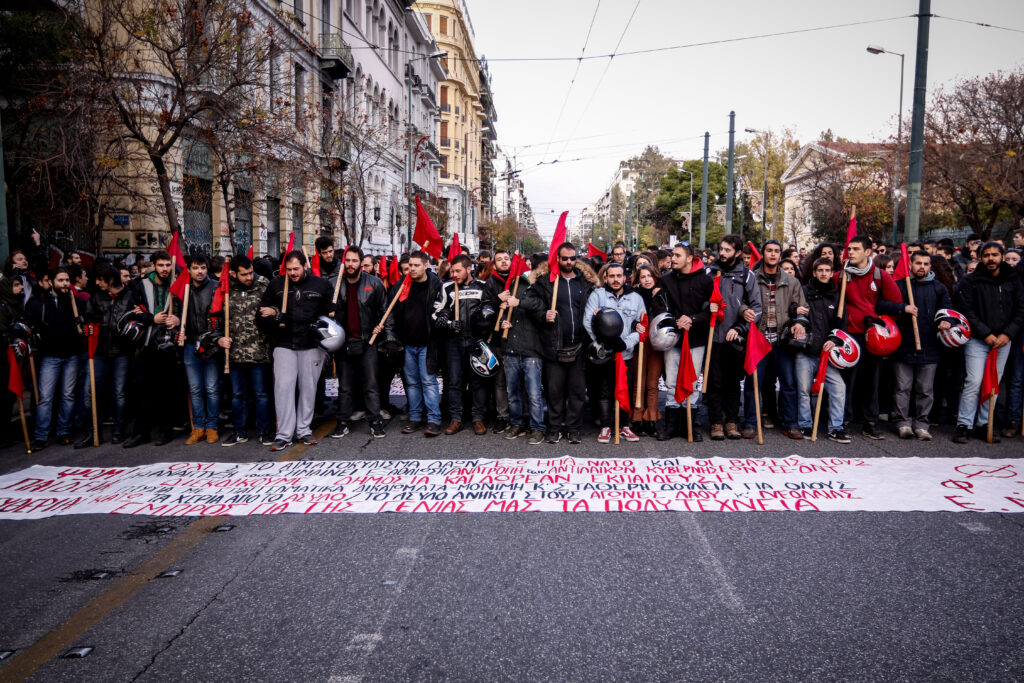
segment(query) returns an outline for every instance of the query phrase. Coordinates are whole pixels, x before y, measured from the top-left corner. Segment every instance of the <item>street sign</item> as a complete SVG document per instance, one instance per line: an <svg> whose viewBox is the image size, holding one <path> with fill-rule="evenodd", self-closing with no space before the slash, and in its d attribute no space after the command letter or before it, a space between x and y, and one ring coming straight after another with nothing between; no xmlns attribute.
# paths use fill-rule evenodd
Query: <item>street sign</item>
<svg viewBox="0 0 1024 683"><path fill-rule="evenodd" d="M119 226L126 227L130 225L130 215L126 214L113 214L112 217L112 221L114 225Z"/></svg>

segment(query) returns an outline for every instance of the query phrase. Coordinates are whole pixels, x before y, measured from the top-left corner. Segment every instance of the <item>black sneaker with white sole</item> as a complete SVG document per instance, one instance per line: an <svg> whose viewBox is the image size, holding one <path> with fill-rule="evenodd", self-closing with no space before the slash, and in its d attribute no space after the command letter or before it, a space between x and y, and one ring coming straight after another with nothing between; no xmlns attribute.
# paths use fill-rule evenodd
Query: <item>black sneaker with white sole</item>
<svg viewBox="0 0 1024 683"><path fill-rule="evenodd" d="M852 441L844 430L831 430L828 435L828 439L831 441L842 444L848 444Z"/></svg>
<svg viewBox="0 0 1024 683"><path fill-rule="evenodd" d="M546 441L551 444L556 444L560 441L562 436L560 430L552 430L547 433Z"/></svg>
<svg viewBox="0 0 1024 683"><path fill-rule="evenodd" d="M386 433L384 427L384 422L381 420L373 422L370 426L370 433L373 438L382 438L386 437Z"/></svg>
<svg viewBox="0 0 1024 683"><path fill-rule="evenodd" d="M228 438L221 442L221 446L225 447L229 447L248 442L248 436L244 434L238 434L237 432L231 434Z"/></svg>
<svg viewBox="0 0 1024 683"><path fill-rule="evenodd" d="M261 444L265 446L269 446L273 444L275 440L275 435L269 432L265 432L258 435L258 440Z"/></svg>
<svg viewBox="0 0 1024 683"><path fill-rule="evenodd" d="M350 434L349 426L345 423L338 423L335 429L330 435L331 438L342 438Z"/></svg>

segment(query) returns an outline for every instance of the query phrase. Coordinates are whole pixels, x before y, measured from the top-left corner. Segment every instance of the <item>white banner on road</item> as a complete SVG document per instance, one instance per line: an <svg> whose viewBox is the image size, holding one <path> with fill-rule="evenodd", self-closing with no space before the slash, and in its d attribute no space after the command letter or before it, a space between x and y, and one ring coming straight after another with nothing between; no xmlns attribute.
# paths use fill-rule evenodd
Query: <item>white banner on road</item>
<svg viewBox="0 0 1024 683"><path fill-rule="evenodd" d="M171 516L413 512L513 512L536 511L583 512L672 511L940 511L1024 512L1024 459L998 460L959 458L803 458L796 456L783 459L591 459L564 457L559 459L318 461L243 463L165 463L125 468L34 467L0 477L0 519L35 519L49 516L88 513Z"/></svg>

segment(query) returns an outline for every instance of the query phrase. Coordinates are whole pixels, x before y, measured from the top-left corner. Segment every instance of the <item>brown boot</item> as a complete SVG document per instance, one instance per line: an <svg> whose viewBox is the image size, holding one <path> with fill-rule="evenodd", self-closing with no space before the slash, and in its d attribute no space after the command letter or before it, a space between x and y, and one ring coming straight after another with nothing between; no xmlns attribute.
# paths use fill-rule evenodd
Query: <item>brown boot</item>
<svg viewBox="0 0 1024 683"><path fill-rule="evenodd" d="M722 424L712 424L710 430L711 440L724 440L725 436Z"/></svg>
<svg viewBox="0 0 1024 683"><path fill-rule="evenodd" d="M453 435L461 431L463 427L461 422L453 419L445 430L445 435Z"/></svg>
<svg viewBox="0 0 1024 683"><path fill-rule="evenodd" d="M217 430L211 429L206 429L206 439L207 443L217 443L219 439L219 435Z"/></svg>
<svg viewBox="0 0 1024 683"><path fill-rule="evenodd" d="M476 420L473 424L473 430L476 435L482 435L486 434L487 430L485 425L481 420Z"/></svg>
<svg viewBox="0 0 1024 683"><path fill-rule="evenodd" d="M729 422L725 424L724 432L725 430L725 436L729 439L738 439L743 438L741 434L736 423L734 422Z"/></svg>
<svg viewBox="0 0 1024 683"><path fill-rule="evenodd" d="M205 438L205 429L193 429L190 434L190 435L186 441L186 445L192 445L204 440Z"/></svg>

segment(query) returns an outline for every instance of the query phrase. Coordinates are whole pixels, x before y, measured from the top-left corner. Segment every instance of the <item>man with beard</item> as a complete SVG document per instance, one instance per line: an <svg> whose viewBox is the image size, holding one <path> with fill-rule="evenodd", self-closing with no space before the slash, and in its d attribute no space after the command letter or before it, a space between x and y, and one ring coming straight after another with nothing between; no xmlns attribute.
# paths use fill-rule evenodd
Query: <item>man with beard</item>
<svg viewBox="0 0 1024 683"><path fill-rule="evenodd" d="M327 279L331 278L335 273L339 266L339 259L335 258L335 250L332 238L328 236L322 235L316 238L314 245L318 258L320 270L320 277Z"/></svg>
<svg viewBox="0 0 1024 683"><path fill-rule="evenodd" d="M743 240L737 235L725 235L720 242L718 259L709 267L709 274L720 278L719 283L720 291L725 303L724 316L716 325L711 353L709 386L707 398L712 440L735 439L743 438L738 428L740 403L740 382L744 377L744 349L736 344L741 332L745 335L750 325L760 319L762 312L760 291L754 276L744 264L742 258ZM717 312L717 305L712 303L710 307L711 314Z"/></svg>
<svg viewBox="0 0 1024 683"><path fill-rule="evenodd" d="M503 346L495 333L494 338L497 342L490 345L491 349L499 359L499 367L493 381L494 406L496 417L493 433L503 433L509 425L509 399L506 382L505 365L503 355ZM510 273L512 258L508 251L503 249L499 249L494 252L491 271L485 282L487 292L491 299L505 305L512 296L512 289L511 285L506 291L506 283ZM525 294L525 288L519 294Z"/></svg>
<svg viewBox="0 0 1024 683"><path fill-rule="evenodd" d="M188 310L182 329L179 333L179 342L184 339L184 363L189 386L192 414L192 430L185 444L191 445L203 440L210 444L219 441L218 426L220 399L220 381L222 359L201 357L199 350L200 337L210 330L210 309L218 284L208 276L208 260L204 255L192 254L186 258L190 281Z"/></svg>
<svg viewBox="0 0 1024 683"><path fill-rule="evenodd" d="M143 344L134 370L135 388L134 396L138 403L133 435L124 442L123 448L133 448L150 441L154 418L160 428L154 444L161 447L173 439L173 425L176 403L180 400L178 367L172 331L181 324L169 289L175 272L170 255L165 251L157 251L152 256L153 271L139 281L134 288L134 311L147 326Z"/></svg>
<svg viewBox="0 0 1024 683"><path fill-rule="evenodd" d="M384 425L381 415L380 388L377 380L378 360L377 346L369 344L369 340L386 307L384 286L380 279L361 270L362 250L358 247L348 247L342 263L343 278L335 311L335 318L346 331L346 344L335 356L339 377L338 422L331 438L341 438L350 433L354 393L359 386L363 388L364 403L371 436L379 439L385 436Z"/></svg>
<svg viewBox="0 0 1024 683"><path fill-rule="evenodd" d="M711 315L708 303L713 289L713 279L701 268L693 269L694 261L692 246L677 243L671 253L671 270L660 279L661 292L655 299L654 307L649 316L651 320L662 312L669 312L680 335L676 345L664 352L665 376L667 395L665 406L665 416L658 426L657 438L662 441L686 434L683 430L685 423L680 404L674 399L684 332L688 330L692 364L698 373L702 370ZM700 404L701 393L696 386L690 397L691 411ZM695 427L693 431L693 442L702 441L701 431Z"/></svg>

